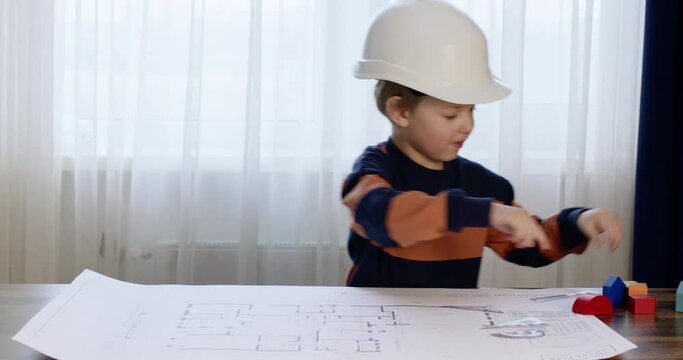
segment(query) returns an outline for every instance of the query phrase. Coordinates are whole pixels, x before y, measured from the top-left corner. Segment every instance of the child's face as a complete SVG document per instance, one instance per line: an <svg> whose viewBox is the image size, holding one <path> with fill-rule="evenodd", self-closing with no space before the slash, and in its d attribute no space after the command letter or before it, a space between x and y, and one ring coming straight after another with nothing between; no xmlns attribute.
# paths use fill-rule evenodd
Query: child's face
<svg viewBox="0 0 683 360"><path fill-rule="evenodd" d="M417 158L413 160L429 168L439 169L443 167L443 162L455 159L474 126L473 113L475 105L459 105L440 100L426 95L413 110L407 113L407 117L409 121L408 126L403 129L405 136Z"/></svg>

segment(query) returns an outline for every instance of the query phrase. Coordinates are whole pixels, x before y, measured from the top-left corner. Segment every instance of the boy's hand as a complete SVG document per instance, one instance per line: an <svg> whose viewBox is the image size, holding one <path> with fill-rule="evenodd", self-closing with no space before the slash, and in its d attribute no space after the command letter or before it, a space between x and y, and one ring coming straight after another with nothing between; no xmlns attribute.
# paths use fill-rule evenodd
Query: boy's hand
<svg viewBox="0 0 683 360"><path fill-rule="evenodd" d="M623 234L620 221L614 213L601 209L597 208L582 212L577 221L577 226L588 238L599 246L608 241L610 251L615 251L618 246Z"/></svg>
<svg viewBox="0 0 683 360"><path fill-rule="evenodd" d="M491 204L489 216L489 225L508 235L509 240L514 244L516 248L521 248L534 247L537 243L541 250L545 250L550 249L550 244L544 231L537 221L532 217L522 208L503 205L495 202Z"/></svg>

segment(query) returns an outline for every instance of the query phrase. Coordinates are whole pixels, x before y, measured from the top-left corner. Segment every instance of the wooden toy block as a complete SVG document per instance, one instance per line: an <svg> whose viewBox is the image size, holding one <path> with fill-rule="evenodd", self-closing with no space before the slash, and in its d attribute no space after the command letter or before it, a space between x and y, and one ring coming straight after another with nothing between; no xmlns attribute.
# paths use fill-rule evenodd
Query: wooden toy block
<svg viewBox="0 0 683 360"><path fill-rule="evenodd" d="M654 314L656 310L656 299L651 296L628 296L628 310L635 314Z"/></svg>
<svg viewBox="0 0 683 360"><path fill-rule="evenodd" d="M683 312L683 281L681 281L677 289L676 294L676 306L675 308L677 312Z"/></svg>
<svg viewBox="0 0 683 360"><path fill-rule="evenodd" d="M627 288L633 284L638 282L631 280L623 280L622 278L622 280Z"/></svg>
<svg viewBox="0 0 683 360"><path fill-rule="evenodd" d="M630 284L625 284L627 285L628 293L629 296L647 296L648 294L648 288L646 283L630 282Z"/></svg>
<svg viewBox="0 0 683 360"><path fill-rule="evenodd" d="M610 301L614 307L620 306L625 304L626 300L627 292L626 286L619 276L612 275L608 277L608 278L603 285L603 295L607 297Z"/></svg>
<svg viewBox="0 0 683 360"><path fill-rule="evenodd" d="M611 302L607 296L591 294L583 294L576 299L573 304L572 311L579 314L588 315L613 315L613 307Z"/></svg>

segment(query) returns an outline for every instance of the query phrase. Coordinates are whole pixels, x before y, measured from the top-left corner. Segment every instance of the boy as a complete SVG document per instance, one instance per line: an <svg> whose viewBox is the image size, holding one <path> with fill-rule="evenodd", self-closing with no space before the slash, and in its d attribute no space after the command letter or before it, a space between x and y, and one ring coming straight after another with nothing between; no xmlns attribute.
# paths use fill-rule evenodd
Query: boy
<svg viewBox="0 0 683 360"><path fill-rule="evenodd" d="M449 4L436 0L404 0L393 3L378 15L369 29L362 59L356 66L355 77L378 79L375 94L378 108L392 123L392 135L388 141L368 148L356 161L352 172L344 182L342 199L354 218L347 247L354 264L347 279L349 286L476 288L483 247L487 246L509 262L535 267L544 266L570 253L582 254L589 239L601 244L608 241L613 252L623 236L620 223L613 213L599 209L569 208L546 220L534 218L514 202L513 188L507 180L478 164L457 155L472 130L474 105L500 100L509 94L509 89L490 74L488 66L485 36L473 21Z"/></svg>

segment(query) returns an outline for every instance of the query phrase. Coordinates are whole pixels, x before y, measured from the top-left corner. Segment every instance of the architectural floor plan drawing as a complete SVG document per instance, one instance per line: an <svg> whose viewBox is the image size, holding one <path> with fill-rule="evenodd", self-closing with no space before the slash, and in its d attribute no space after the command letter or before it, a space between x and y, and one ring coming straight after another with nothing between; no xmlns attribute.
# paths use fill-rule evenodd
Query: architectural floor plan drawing
<svg viewBox="0 0 683 360"><path fill-rule="evenodd" d="M195 350L252 351L279 352L332 352L339 351L347 353L380 352L388 347L395 347L395 340L403 331L402 327L411 327L411 323L402 320L402 311L425 312L441 311L446 315L469 309L443 306L383 305L284 305L262 304L210 303L189 303L178 323L176 334L170 339L168 347L187 352ZM492 326L508 319L501 314L482 311L477 315L484 326Z"/></svg>
<svg viewBox="0 0 683 360"><path fill-rule="evenodd" d="M224 286L140 285L122 282L86 270L58 297L27 323L14 339L50 356L61 359L118 359L122 358L207 359L377 359L454 358L483 359L492 358L558 360L602 358L617 355L635 347L594 317L571 313L571 299L539 303L528 298L539 295L539 291L498 289L449 290L443 289L399 289L275 286Z"/></svg>
<svg viewBox="0 0 683 360"><path fill-rule="evenodd" d="M380 306L316 305L311 306L293 305L241 304L219 303L199 304L189 304L178 325L178 334L170 342L170 346L181 351L202 350L227 350L287 352L328 351L367 352L381 352L383 344L390 343L390 339L394 337L398 327L408 325L401 322L396 310Z"/></svg>

